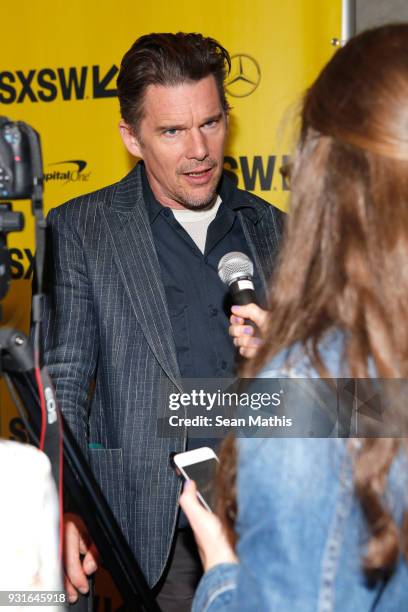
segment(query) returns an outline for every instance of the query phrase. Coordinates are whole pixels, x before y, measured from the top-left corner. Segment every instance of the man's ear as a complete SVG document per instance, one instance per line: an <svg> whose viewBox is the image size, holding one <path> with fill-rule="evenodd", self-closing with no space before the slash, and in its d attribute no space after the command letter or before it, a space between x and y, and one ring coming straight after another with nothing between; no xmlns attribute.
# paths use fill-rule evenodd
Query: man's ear
<svg viewBox="0 0 408 612"><path fill-rule="evenodd" d="M119 131L123 142L126 148L130 154L136 157L143 158L140 144L140 140L136 137L133 130L125 121L121 120L119 124Z"/></svg>

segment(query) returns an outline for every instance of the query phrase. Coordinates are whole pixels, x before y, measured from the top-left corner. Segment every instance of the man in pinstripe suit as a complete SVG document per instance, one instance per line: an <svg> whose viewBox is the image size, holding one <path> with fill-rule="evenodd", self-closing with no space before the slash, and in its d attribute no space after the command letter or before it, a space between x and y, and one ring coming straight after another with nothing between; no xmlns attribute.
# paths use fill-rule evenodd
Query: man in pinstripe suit
<svg viewBox="0 0 408 612"><path fill-rule="evenodd" d="M60 405L105 494L150 584L160 590L158 600L164 611L187 611L200 572L195 552L191 548L188 529L180 523L177 504L181 486L169 464L169 454L185 450L188 445L187 431L180 429L171 439L158 436L158 420L165 410L164 389L176 391L182 389L182 377L211 377L232 375L234 367L234 348L228 334L228 311L224 306L226 290L216 274L216 264L222 255L232 250L246 251L255 264L255 281L262 292L273 266L281 230L282 213L255 196L240 190L222 173L223 155L228 123L228 108L223 85L230 56L216 41L197 34L153 34L139 38L123 58L118 79L118 92L121 108L120 134L129 153L143 160L121 182L76 199L49 212L49 221L53 253L45 318L45 362L55 382ZM66 523L66 556L67 588L71 601L88 588L86 577L96 570L96 555L77 516L68 515ZM89 403L89 388L95 380L95 391Z"/></svg>

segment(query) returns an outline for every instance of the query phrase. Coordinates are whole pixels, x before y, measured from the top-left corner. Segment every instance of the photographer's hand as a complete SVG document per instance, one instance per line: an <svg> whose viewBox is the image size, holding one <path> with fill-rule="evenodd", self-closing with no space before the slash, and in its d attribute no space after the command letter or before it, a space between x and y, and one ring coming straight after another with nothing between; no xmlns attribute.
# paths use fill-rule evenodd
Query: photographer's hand
<svg viewBox="0 0 408 612"><path fill-rule="evenodd" d="M74 514L66 513L64 516L64 555L65 577L65 589L70 603L74 603L78 598L78 590L81 594L85 594L89 591L88 577L96 571L98 566L99 558L98 554L94 545L90 540L85 526L80 517ZM82 561L80 555L85 555Z"/></svg>

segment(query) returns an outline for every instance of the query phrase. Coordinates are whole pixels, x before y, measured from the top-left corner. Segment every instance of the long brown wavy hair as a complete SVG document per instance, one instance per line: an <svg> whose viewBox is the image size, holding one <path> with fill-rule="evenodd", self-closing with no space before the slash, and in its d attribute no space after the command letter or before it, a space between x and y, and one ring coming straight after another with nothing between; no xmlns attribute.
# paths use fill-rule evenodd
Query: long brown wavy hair
<svg viewBox="0 0 408 612"><path fill-rule="evenodd" d="M252 378L270 358L286 347L301 342L321 376L330 376L319 355L319 343L328 331L335 328L345 330L344 356L352 377L367 377L369 359L374 363L378 377L408 377L408 24L386 26L361 33L337 51L305 95L301 117L300 139L292 164L290 211L278 265L270 292L270 320L264 343L254 359L248 362L241 373ZM383 500L390 466L401 444L400 440L373 438L364 440L360 450L353 460L355 489L371 533L363 563L364 570L373 577L392 571L401 551L408 556L408 520L400 531ZM219 511L227 526L232 526L236 512L235 477L236 464L234 442L230 438L224 444L221 455L224 462L219 478L220 499Z"/></svg>

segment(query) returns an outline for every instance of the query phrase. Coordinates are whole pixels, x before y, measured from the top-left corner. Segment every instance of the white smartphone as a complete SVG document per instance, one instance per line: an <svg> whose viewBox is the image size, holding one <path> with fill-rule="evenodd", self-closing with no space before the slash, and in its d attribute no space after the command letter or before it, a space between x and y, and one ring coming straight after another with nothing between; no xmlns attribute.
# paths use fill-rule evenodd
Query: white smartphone
<svg viewBox="0 0 408 612"><path fill-rule="evenodd" d="M214 489L216 469L219 462L218 457L210 447L201 447L185 452L176 454L173 459L176 466L185 479L190 479L195 481L197 486L197 495L202 503L209 511L213 511L214 505Z"/></svg>

